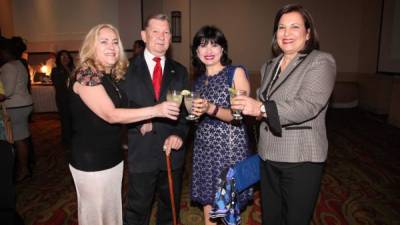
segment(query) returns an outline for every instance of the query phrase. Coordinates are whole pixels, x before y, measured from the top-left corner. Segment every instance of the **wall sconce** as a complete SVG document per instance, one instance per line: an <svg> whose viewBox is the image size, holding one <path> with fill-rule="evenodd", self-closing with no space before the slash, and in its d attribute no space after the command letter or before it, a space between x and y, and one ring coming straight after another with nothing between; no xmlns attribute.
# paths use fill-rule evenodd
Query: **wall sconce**
<svg viewBox="0 0 400 225"><path fill-rule="evenodd" d="M172 42L181 42L182 37L181 28L181 12L179 11L172 11L171 14L172 33Z"/></svg>

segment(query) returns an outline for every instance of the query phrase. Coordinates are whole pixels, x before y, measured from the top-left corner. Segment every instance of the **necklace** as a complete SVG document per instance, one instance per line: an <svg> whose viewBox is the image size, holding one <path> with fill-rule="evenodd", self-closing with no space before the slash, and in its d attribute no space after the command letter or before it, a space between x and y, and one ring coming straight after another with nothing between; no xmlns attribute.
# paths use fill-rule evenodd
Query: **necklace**
<svg viewBox="0 0 400 225"><path fill-rule="evenodd" d="M118 95L119 99L122 99L122 95L119 89L115 83L113 79L111 79L110 75L107 75L105 76L109 82L113 87L113 88Z"/></svg>
<svg viewBox="0 0 400 225"><path fill-rule="evenodd" d="M269 100L271 92L273 86L276 82L278 78L279 74L281 71L281 66L283 59L281 59L279 63L275 69L273 76L270 82L267 87L266 92L266 96L267 100Z"/></svg>

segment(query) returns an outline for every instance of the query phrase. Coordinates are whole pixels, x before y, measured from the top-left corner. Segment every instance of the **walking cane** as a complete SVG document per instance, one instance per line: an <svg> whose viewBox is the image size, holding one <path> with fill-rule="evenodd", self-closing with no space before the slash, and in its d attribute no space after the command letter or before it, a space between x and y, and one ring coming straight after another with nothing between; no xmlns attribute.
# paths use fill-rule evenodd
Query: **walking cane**
<svg viewBox="0 0 400 225"><path fill-rule="evenodd" d="M171 207L172 211L173 221L173 225L177 225L176 210L175 206L174 193L174 189L172 175L171 164L170 157L165 150L166 150L166 147L164 145L165 157L166 155L167 171L168 177L169 191Z"/></svg>

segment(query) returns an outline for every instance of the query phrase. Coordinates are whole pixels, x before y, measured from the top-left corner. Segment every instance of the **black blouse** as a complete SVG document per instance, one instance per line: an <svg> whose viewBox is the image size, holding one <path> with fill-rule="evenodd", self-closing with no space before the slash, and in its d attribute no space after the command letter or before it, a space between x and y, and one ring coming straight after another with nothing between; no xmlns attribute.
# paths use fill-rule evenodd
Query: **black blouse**
<svg viewBox="0 0 400 225"><path fill-rule="evenodd" d="M120 163L123 159L123 152L121 148L121 124L111 124L103 120L92 111L88 107L72 89L72 85L70 85L70 108L72 116L72 122L73 130L71 150L70 163L75 169L86 171L97 171L111 168ZM123 94L109 74L104 74L100 72L95 72L90 69L81 69L76 72L76 77L75 81L88 86L102 85L110 98L116 107L126 107L127 100L125 95Z"/></svg>

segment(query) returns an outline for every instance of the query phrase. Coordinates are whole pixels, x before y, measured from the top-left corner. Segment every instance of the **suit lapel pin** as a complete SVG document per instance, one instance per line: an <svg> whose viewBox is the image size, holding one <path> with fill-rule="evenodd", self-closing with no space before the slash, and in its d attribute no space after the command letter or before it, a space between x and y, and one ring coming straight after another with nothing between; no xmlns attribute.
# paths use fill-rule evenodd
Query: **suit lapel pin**
<svg viewBox="0 0 400 225"><path fill-rule="evenodd" d="M175 73L175 70L171 70L170 73L173 74Z"/></svg>

